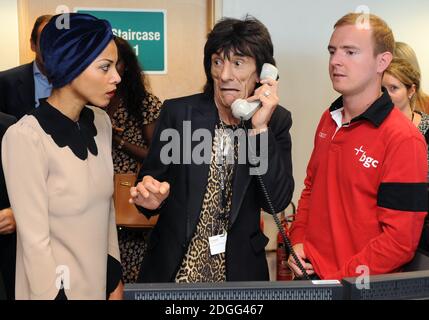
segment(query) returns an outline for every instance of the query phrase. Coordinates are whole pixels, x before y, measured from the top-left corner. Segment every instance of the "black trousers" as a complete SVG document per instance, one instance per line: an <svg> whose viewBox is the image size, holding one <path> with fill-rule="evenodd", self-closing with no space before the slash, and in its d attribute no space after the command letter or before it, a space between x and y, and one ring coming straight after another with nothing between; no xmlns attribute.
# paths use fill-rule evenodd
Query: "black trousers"
<svg viewBox="0 0 429 320"><path fill-rule="evenodd" d="M0 235L0 271L3 281L6 293L6 298L9 300L15 300L15 277L16 255L16 233L8 235Z"/></svg>

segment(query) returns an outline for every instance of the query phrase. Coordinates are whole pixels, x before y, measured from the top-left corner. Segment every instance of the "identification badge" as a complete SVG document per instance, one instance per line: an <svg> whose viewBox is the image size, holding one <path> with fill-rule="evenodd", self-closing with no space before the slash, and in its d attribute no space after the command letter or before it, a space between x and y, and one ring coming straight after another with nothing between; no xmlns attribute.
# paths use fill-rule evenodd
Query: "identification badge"
<svg viewBox="0 0 429 320"><path fill-rule="evenodd" d="M227 233L225 233L220 235L209 237L210 251L211 255L216 255L222 253L224 253L226 249Z"/></svg>

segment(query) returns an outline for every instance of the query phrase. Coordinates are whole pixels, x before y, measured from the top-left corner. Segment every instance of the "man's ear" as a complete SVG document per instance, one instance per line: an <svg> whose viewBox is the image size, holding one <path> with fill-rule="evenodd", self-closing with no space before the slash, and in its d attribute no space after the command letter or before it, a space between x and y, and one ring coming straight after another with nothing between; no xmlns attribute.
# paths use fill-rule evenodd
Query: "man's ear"
<svg viewBox="0 0 429 320"><path fill-rule="evenodd" d="M34 43L32 39L30 39L30 43L31 49L33 52L36 52L36 44Z"/></svg>
<svg viewBox="0 0 429 320"><path fill-rule="evenodd" d="M377 73L383 74L382 73L388 68L390 64L393 59L393 56L391 52L383 52L385 53L380 53L377 57L378 62L377 69Z"/></svg>

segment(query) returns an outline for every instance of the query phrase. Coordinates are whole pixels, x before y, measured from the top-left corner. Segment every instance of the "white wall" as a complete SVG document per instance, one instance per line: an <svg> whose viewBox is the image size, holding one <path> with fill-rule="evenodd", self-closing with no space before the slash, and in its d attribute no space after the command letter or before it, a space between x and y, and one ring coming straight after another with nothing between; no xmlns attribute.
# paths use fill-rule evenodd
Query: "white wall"
<svg viewBox="0 0 429 320"><path fill-rule="evenodd" d="M18 23L17 0L2 0L0 3L0 20L1 24L0 29L0 38L2 42L1 47L0 71L14 67L19 65L19 46Z"/></svg>
<svg viewBox="0 0 429 320"><path fill-rule="evenodd" d="M280 81L280 94L281 104L291 110L294 123L292 129L293 155L294 174L296 185L294 196L295 203L299 198L303 185L307 163L313 147L313 137L317 124L322 113L338 95L332 88L328 73L328 58L327 47L334 24L340 17L349 12L355 11L357 7L364 4L368 6L371 12L385 19L394 32L396 40L405 42L411 45L417 53L423 77L423 89L429 93L429 42L427 35L429 28L429 0L410 0L406 2L402 0L284 0L223 0L222 11L223 16L241 18L248 13L260 19L270 30L273 40L276 61L279 67Z"/></svg>

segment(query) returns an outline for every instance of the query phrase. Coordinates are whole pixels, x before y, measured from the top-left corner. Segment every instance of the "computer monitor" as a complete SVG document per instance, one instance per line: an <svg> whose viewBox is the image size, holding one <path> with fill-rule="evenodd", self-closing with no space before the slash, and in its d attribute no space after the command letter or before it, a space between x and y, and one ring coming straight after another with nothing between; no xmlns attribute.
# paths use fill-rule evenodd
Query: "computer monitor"
<svg viewBox="0 0 429 320"><path fill-rule="evenodd" d="M344 295L344 299L359 300L391 300L414 299L429 299L429 270L422 271L406 272L374 276L370 276L367 289L356 285L356 278L346 278L342 280Z"/></svg>
<svg viewBox="0 0 429 320"><path fill-rule="evenodd" d="M403 272L374 276L370 276L368 283L369 288L367 289L360 285L356 285L356 278L346 278L342 280L345 299L360 300L409 299L429 299L429 256L427 252L418 249L412 261L403 267Z"/></svg>
<svg viewBox="0 0 429 320"><path fill-rule="evenodd" d="M128 300L335 300L342 299L343 295L342 286L339 281L280 281L278 282L234 282L212 283L197 283L187 284L167 283L145 284L147 283L131 284L125 284L124 298Z"/></svg>
<svg viewBox="0 0 429 320"><path fill-rule="evenodd" d="M429 299L429 256L426 252L418 250L412 261L402 268L405 272L373 276L369 278L369 289L357 284L356 278L346 278L341 281L290 281L268 282L236 282L179 284L175 283L160 283L150 284L142 283L125 285L124 298L130 300L334 300L401 299Z"/></svg>

